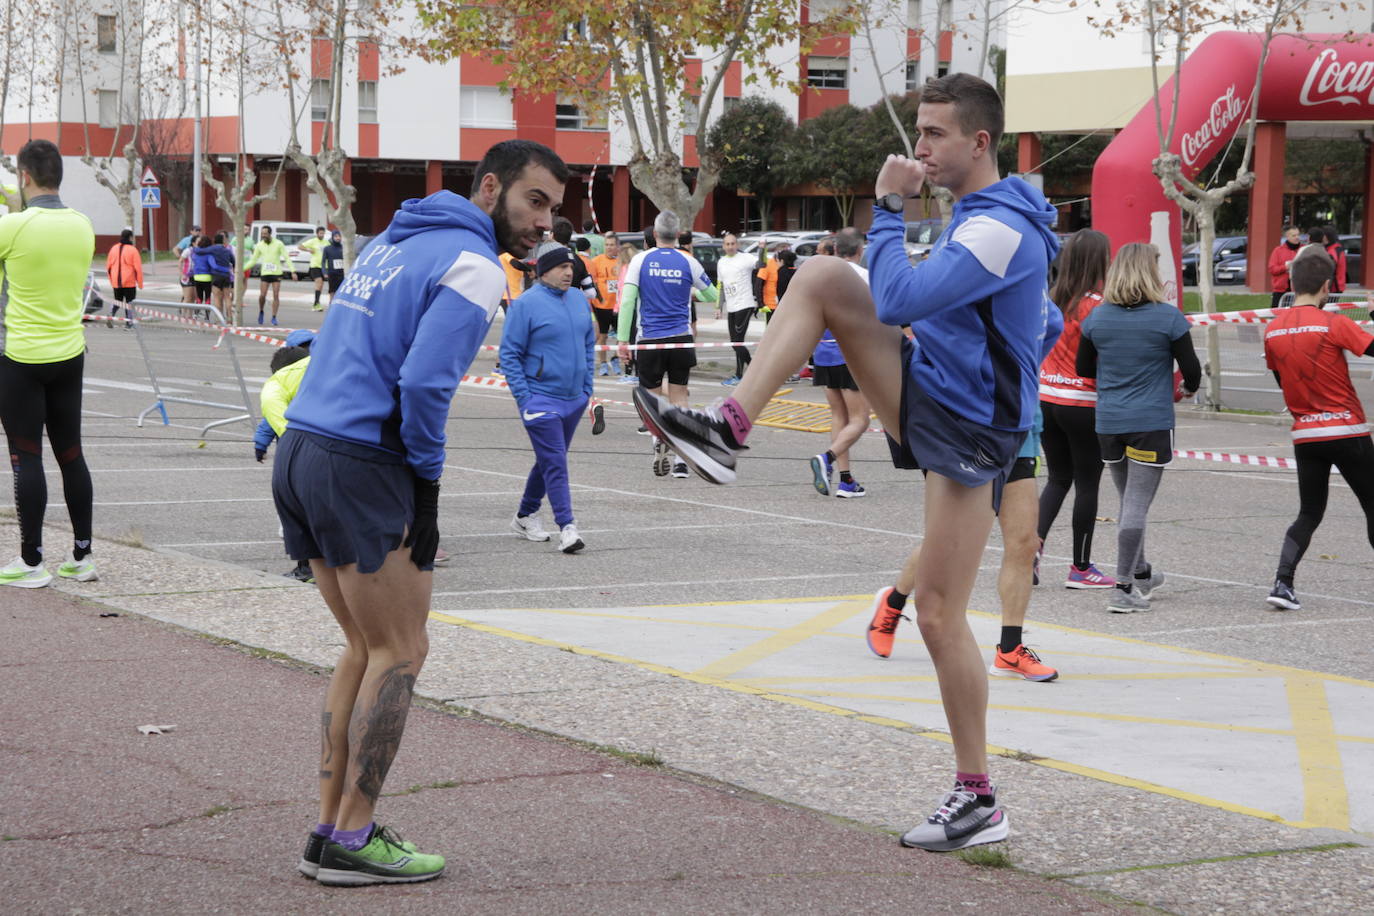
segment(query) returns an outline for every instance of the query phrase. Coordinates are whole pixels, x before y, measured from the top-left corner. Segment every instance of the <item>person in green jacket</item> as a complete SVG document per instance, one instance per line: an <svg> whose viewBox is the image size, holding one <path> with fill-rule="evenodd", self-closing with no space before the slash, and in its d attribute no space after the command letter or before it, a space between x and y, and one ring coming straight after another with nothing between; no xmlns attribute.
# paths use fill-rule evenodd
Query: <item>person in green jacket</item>
<svg viewBox="0 0 1374 916"><path fill-rule="evenodd" d="M313 310L321 312L324 308L320 301L324 280L323 250L329 243L326 239L326 228L322 226L317 226L314 237L301 242L298 247L310 253L309 276L314 286L314 295Z"/></svg>
<svg viewBox="0 0 1374 916"><path fill-rule="evenodd" d="M284 244L274 236L270 227L265 225L248 261L244 266L245 274L255 265L259 266L260 280L258 324L263 325L266 300L269 288L272 292L272 311L271 324L277 327L280 302L280 282L284 273L290 273L296 279Z"/></svg>
<svg viewBox="0 0 1374 916"><path fill-rule="evenodd" d="M64 205L58 194L63 175L62 155L50 140L32 140L19 149L17 164L22 211L0 216L0 287L8 280L8 302L4 309L5 345L0 360L0 421L6 437L14 475L15 505L20 528L20 555L0 570L0 585L39 589L53 581L43 564L42 527L47 505L47 490L41 450L44 427L59 467L74 538L72 551L58 568L58 576L88 582L97 578L92 551L93 488L81 443L81 410L85 341L82 325L83 289L95 250L94 230L89 217Z"/></svg>

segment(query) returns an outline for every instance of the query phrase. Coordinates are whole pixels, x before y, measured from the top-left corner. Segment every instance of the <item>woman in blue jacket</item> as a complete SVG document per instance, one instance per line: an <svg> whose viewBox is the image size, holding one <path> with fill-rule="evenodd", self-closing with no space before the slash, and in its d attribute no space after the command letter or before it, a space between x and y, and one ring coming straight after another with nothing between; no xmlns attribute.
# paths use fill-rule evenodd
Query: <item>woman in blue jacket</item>
<svg viewBox="0 0 1374 916"><path fill-rule="evenodd" d="M592 395L595 364L595 327L585 296L571 290L575 256L567 247L544 252L536 264L537 282L512 303L505 317L499 358L535 453L535 464L527 478L526 489L511 527L522 536L535 542L551 539L536 514L546 494L561 532L559 550L571 554L585 547L574 522L567 469L567 450Z"/></svg>

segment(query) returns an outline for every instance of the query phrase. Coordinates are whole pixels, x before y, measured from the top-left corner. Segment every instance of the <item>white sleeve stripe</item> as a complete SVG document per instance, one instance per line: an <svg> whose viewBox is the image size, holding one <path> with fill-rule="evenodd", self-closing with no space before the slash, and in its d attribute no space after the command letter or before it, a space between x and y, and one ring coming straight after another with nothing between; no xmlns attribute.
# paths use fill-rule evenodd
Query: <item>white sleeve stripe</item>
<svg viewBox="0 0 1374 916"><path fill-rule="evenodd" d="M483 309L489 321L498 307L506 288L505 271L495 263L471 251L463 251L440 279L440 284L451 289Z"/></svg>
<svg viewBox="0 0 1374 916"><path fill-rule="evenodd" d="M999 278L1005 278L1007 269L1021 242L1022 234L1004 223L985 215L974 215L961 224L952 235L951 241L957 242L969 250L986 270Z"/></svg>

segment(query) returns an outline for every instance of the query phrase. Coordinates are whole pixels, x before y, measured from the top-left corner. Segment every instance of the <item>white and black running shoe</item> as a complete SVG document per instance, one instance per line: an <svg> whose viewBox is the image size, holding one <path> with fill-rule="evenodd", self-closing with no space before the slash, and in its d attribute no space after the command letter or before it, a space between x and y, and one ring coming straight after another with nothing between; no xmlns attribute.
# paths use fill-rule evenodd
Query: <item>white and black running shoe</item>
<svg viewBox="0 0 1374 916"><path fill-rule="evenodd" d="M981 804L977 794L958 787L945 796L937 810L922 824L909 831L901 837L901 845L939 852L961 849L969 846L997 842L1006 839L1009 833L1008 820L1004 811L995 804L988 806Z"/></svg>
<svg viewBox="0 0 1374 916"><path fill-rule="evenodd" d="M652 469L655 476L664 477L669 474L672 463L672 459L668 444L665 440L655 436L653 440L653 454Z"/></svg>
<svg viewBox="0 0 1374 916"><path fill-rule="evenodd" d="M727 422L713 406L703 410L675 407L665 399L642 387L637 387L633 393L634 402L645 425L662 440L703 479L716 484L726 484L735 482L736 453L745 447L735 440Z"/></svg>
<svg viewBox="0 0 1374 916"><path fill-rule="evenodd" d="M1277 579L1274 586L1266 600L1269 605L1282 610L1301 610L1301 605L1293 587Z"/></svg>

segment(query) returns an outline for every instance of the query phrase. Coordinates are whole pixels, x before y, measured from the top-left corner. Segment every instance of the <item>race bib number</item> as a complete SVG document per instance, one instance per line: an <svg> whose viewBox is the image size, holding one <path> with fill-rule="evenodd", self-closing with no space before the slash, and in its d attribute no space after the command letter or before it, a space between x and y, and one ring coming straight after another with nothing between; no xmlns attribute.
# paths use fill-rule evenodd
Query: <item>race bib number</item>
<svg viewBox="0 0 1374 916"><path fill-rule="evenodd" d="M343 261L340 257L340 259L331 259L331 270L343 271Z"/></svg>
<svg viewBox="0 0 1374 916"><path fill-rule="evenodd" d="M613 294L618 292L618 280L607 280L607 284L606 282L608 292Z"/></svg>

